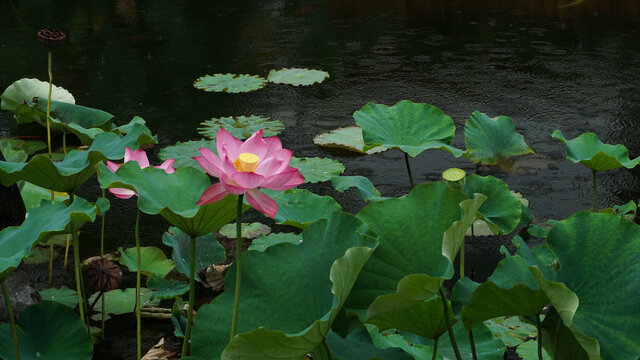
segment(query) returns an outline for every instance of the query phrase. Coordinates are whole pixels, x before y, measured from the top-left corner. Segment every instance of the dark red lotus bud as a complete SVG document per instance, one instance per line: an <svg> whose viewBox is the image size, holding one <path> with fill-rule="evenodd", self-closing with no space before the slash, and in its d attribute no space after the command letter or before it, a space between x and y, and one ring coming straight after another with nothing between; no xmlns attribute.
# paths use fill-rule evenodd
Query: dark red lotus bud
<svg viewBox="0 0 640 360"><path fill-rule="evenodd" d="M112 290L117 289L122 279L122 273L118 265L107 259L98 259L90 263L88 267L87 273L90 284L98 291L106 292Z"/></svg>
<svg viewBox="0 0 640 360"><path fill-rule="evenodd" d="M44 29L39 31L38 31L37 35L41 43L47 47L50 52L55 46L56 46L62 43L66 37L64 33L61 31L53 29Z"/></svg>

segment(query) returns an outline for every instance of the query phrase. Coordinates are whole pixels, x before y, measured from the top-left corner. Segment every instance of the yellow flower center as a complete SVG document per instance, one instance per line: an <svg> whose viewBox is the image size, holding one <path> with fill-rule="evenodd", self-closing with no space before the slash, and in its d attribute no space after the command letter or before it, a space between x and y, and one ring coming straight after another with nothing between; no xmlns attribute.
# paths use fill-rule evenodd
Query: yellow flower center
<svg viewBox="0 0 640 360"><path fill-rule="evenodd" d="M254 172L258 166L259 160L258 156L252 153L241 153L238 157L234 162L236 169L241 172Z"/></svg>

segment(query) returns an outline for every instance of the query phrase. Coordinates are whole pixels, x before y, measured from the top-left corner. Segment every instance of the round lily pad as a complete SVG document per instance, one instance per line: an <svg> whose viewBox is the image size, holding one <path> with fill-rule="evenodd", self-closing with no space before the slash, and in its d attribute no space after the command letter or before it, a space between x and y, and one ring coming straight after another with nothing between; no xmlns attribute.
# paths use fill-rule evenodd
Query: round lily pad
<svg viewBox="0 0 640 360"><path fill-rule="evenodd" d="M59 288L51 288L38 291L43 300L47 300L56 302L62 304L71 308L75 308L78 304L78 300L76 291L68 288L68 287L63 285Z"/></svg>
<svg viewBox="0 0 640 360"><path fill-rule="evenodd" d="M242 237L246 239L253 239L258 237L261 235L268 235L271 231L270 226L257 222L253 223L242 223ZM232 223L224 226L219 230L220 234L228 238L236 239L236 223Z"/></svg>
<svg viewBox="0 0 640 360"><path fill-rule="evenodd" d="M634 168L640 161L640 156L634 159L630 159L627 148L623 145L619 144L613 145L602 143L596 134L591 132L584 133L570 141L565 138L560 130L557 130L552 133L552 138L562 141L566 146L566 158L575 163L580 162L589 168L594 171L605 171L615 169L623 166L629 169Z"/></svg>
<svg viewBox="0 0 640 360"><path fill-rule="evenodd" d="M158 299L172 299L177 296L181 296L189 291L189 284L178 280L167 279L160 277L154 275L148 278L147 283L148 288L154 291L154 292L149 300Z"/></svg>
<svg viewBox="0 0 640 360"><path fill-rule="evenodd" d="M199 78L194 82L194 87L209 92L217 92L240 93L258 90L266 85L267 80L257 75L239 74L229 74L222 74L206 75Z"/></svg>
<svg viewBox="0 0 640 360"><path fill-rule="evenodd" d="M365 151L364 149L364 142L361 128L357 126L353 126L351 127L340 128L330 131L329 133L325 133L315 136L313 140L314 144L323 147L332 148L336 148L358 153L363 154L371 154L385 151L389 148L382 146L378 146Z"/></svg>
<svg viewBox="0 0 640 360"><path fill-rule="evenodd" d="M339 161L327 158L320 158L316 157L312 158L300 158L292 157L289 165L299 170L299 171L305 179L305 183L316 183L331 180L334 176L338 176L345 170L345 166L341 163Z"/></svg>
<svg viewBox="0 0 640 360"><path fill-rule="evenodd" d="M267 77L270 82L280 84L287 84L297 86L304 86L322 82L329 77L329 73L324 71L316 70L312 70L304 68L284 68L279 70L271 70Z"/></svg>
<svg viewBox="0 0 640 360"><path fill-rule="evenodd" d="M198 132L202 135L211 139L215 139L220 128L227 130L230 134L239 139L247 139L253 134L261 129L263 130L263 137L277 136L284 130L285 126L280 120L272 120L268 117L264 117L253 115L247 116L243 116L212 118L201 123L202 127L198 127Z"/></svg>
<svg viewBox="0 0 640 360"><path fill-rule="evenodd" d="M206 148L216 153L216 144L215 140L208 140L202 139L198 141L177 142L176 144L166 147L160 150L158 157L163 161L171 159L175 159L174 168L178 168L187 166L195 168L203 171L199 164L192 157L201 156L199 149L202 148Z"/></svg>
<svg viewBox="0 0 640 360"><path fill-rule="evenodd" d="M2 100L1 105L1 109L6 110L14 110L26 101L31 101L36 97L47 99L48 97L49 83L32 78L24 78L13 82L0 96ZM53 85L51 99L54 100L67 103L75 104L75 99L71 93L63 88Z"/></svg>

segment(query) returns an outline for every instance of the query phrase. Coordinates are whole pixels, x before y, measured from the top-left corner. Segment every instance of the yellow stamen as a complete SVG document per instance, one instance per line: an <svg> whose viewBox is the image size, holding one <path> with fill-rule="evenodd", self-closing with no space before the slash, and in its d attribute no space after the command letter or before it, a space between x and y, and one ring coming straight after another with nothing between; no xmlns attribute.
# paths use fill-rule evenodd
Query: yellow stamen
<svg viewBox="0 0 640 360"><path fill-rule="evenodd" d="M254 172L258 166L259 160L258 156L252 153L241 153L238 157L234 162L236 169L241 172Z"/></svg>

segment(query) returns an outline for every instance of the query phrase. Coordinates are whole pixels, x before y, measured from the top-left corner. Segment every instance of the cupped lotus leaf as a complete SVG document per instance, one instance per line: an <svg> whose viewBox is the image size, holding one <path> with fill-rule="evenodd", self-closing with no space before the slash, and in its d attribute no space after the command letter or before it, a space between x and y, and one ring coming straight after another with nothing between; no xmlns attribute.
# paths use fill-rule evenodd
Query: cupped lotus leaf
<svg viewBox="0 0 640 360"><path fill-rule="evenodd" d="M365 326L359 326L344 339L332 331L327 334L326 339L332 353L333 359L340 360L361 360L382 359L405 360L413 360L414 358L400 349L394 348L380 348L375 346ZM311 355L313 359L323 359L312 352ZM323 346L319 346L317 351L321 350Z"/></svg>
<svg viewBox="0 0 640 360"><path fill-rule="evenodd" d="M117 289L106 292L103 295L105 299L105 320L107 315L119 315L134 312L136 303L136 288L128 288L126 289ZM152 299L153 295L153 290L146 288L140 288L140 298L141 308L148 306L154 306L160 303L160 299L158 298ZM101 315L101 307L97 306L93 309L98 313L92 316L92 320L100 321ZM94 303L99 293L98 291L89 297L88 302L90 304Z"/></svg>
<svg viewBox="0 0 640 360"><path fill-rule="evenodd" d="M329 73L324 71L316 70L312 70L304 68L283 68L279 70L271 69L267 78L270 82L278 84L287 84L295 86L303 86L312 85L316 83L322 83L325 79L329 78Z"/></svg>
<svg viewBox="0 0 640 360"><path fill-rule="evenodd" d="M59 288L51 288L38 291L43 300L53 301L64 305L73 309L73 308L77 307L78 299L76 291L68 288L68 287L63 285Z"/></svg>
<svg viewBox="0 0 640 360"><path fill-rule="evenodd" d="M366 226L352 215L336 211L329 219L321 219L308 226L303 233L304 241L298 245L284 244L270 247L263 252L249 251L243 257L243 273L242 294L239 305L238 333L227 346L233 304L236 266L232 265L226 277L226 291L207 305L201 307L195 317L192 335L192 354L209 359L230 358L257 359L298 359L315 348L323 341L348 294L360 270L372 253L376 245L375 239L365 234ZM301 296L282 296L282 294L298 294Z"/></svg>
<svg viewBox="0 0 640 360"><path fill-rule="evenodd" d="M278 211L274 219L279 224L290 225L302 229L318 219L325 218L329 218L333 212L341 210L341 206L330 196L320 196L304 189L292 189L284 191L276 191L265 189L260 190L272 197L278 205Z"/></svg>
<svg viewBox="0 0 640 360"><path fill-rule="evenodd" d="M23 258L29 255L31 249L36 243L47 240L54 235L62 233L70 233L72 225L79 227L82 223L95 220L96 208L84 199L76 197L73 203L67 206L61 203L53 203L49 201L42 201L39 206L32 207L29 215L20 226L8 227L0 231L0 280L4 279L19 265Z"/></svg>
<svg viewBox="0 0 640 360"><path fill-rule="evenodd" d="M73 134L77 136L84 145L90 145L95 135L111 130L113 115L101 110L83 106L61 102L52 101L50 117L52 129ZM41 99L36 103L42 112L42 119L46 118L46 99ZM43 121L45 127L47 123Z"/></svg>
<svg viewBox="0 0 640 360"><path fill-rule="evenodd" d="M467 156L472 162L492 165L497 164L501 159L535 152L526 143L522 135L515 132L515 128L510 117L504 116L499 116L492 118L483 113L478 111L474 111L466 122L464 130L465 134L465 145L467 149Z"/></svg>
<svg viewBox="0 0 640 360"><path fill-rule="evenodd" d="M343 164L336 160L328 158L309 157L303 158L292 157L289 164L292 167L297 168L304 178L306 183L316 183L331 180L334 176L338 176L345 170L345 166Z"/></svg>
<svg viewBox="0 0 640 360"><path fill-rule="evenodd" d="M302 235L294 233L274 233L267 235L262 235L258 238L253 241L247 250L251 250L263 252L268 248L275 245L283 243L290 243L296 245L300 244L303 240Z"/></svg>
<svg viewBox="0 0 640 360"><path fill-rule="evenodd" d="M228 131L231 135L239 139L247 139L253 134L262 129L263 131L263 137L277 136L284 130L285 126L283 122L279 120L272 120L268 117L252 115L248 116L234 116L215 118L202 122L197 130L200 134L210 139L216 139L219 128L223 128Z"/></svg>
<svg viewBox="0 0 640 360"><path fill-rule="evenodd" d="M175 269L179 272L189 277L190 251L190 246L191 240L190 236L176 227L170 227L168 231L163 234L162 239L164 244L173 248L172 257L175 264ZM197 270L203 269L212 264L216 264L224 261L226 256L224 247L219 243L213 234L208 234L199 236L195 239L196 245L196 251L195 266L196 272L195 277L198 282L200 280L197 274Z"/></svg>
<svg viewBox="0 0 640 360"><path fill-rule="evenodd" d="M362 130L359 126L350 126L352 127L339 128L323 134L316 135L313 140L314 144L322 147L331 148L337 148L361 154L372 154L385 151L389 148L382 146L377 146L364 151L364 142Z"/></svg>
<svg viewBox="0 0 640 360"><path fill-rule="evenodd" d="M156 247L151 246L149 247L140 247L140 253L141 273L147 277L154 275L162 278L168 274L175 266L172 260L167 259L163 251ZM119 248L118 250L121 255L119 262L128 268L130 272L138 272L137 259L137 252L136 248L129 248L125 250Z"/></svg>
<svg viewBox="0 0 640 360"><path fill-rule="evenodd" d="M147 287L151 290L153 290L153 293L151 297L151 300L158 298L159 299L172 299L177 296L181 296L189 291L189 284L185 282L177 280L166 279L158 276L153 275L147 279Z"/></svg>
<svg viewBox="0 0 640 360"><path fill-rule="evenodd" d="M24 78L16 81L7 88L0 96L2 100L0 109L13 111L20 105L27 101L31 101L36 98L48 99L49 89L49 83L33 78ZM57 101L73 104L75 104L75 99L72 94L65 89L64 88L53 85L52 90L51 99Z"/></svg>
<svg viewBox="0 0 640 360"><path fill-rule="evenodd" d="M542 336L544 349L550 354L552 359L561 360L596 359L608 359L608 358L597 356L595 357L591 354L596 354L600 353L600 347L598 342L594 339L576 335L576 330L566 326L553 307L546 315L542 325ZM619 356L612 359L621 359Z"/></svg>
<svg viewBox="0 0 640 360"><path fill-rule="evenodd" d="M503 360L506 347L501 340L494 338L492 334L486 326L482 324L473 328L472 330L476 352L478 360ZM468 330L460 323L456 323L453 327L456 341L460 351L461 356L463 360L472 360L473 358L469 339ZM442 355L444 359L456 359L449 337L445 335L440 338L438 352Z"/></svg>
<svg viewBox="0 0 640 360"><path fill-rule="evenodd" d="M271 229L268 225L257 222L253 223L241 223L241 237L245 239L253 239L258 237L262 235L266 235L270 233ZM235 239L236 237L236 223L224 225L218 232L225 237Z"/></svg>
<svg viewBox="0 0 640 360"><path fill-rule="evenodd" d="M137 150L142 145L157 144L157 136L152 135L150 130L142 123L137 122L133 122L124 136L110 132L96 135L88 152L99 152L105 156L107 160L119 160L124 158L125 148L128 147L133 150Z"/></svg>
<svg viewBox="0 0 640 360"><path fill-rule="evenodd" d="M445 232L443 236L442 247L442 255L446 257L453 263L459 251L464 245L464 238L468 229L476 219L478 210L484 204L487 199L485 195L478 193L471 195L475 198L462 201L459 205L462 213L463 214L461 219L453 222L453 223Z"/></svg>
<svg viewBox="0 0 640 360"><path fill-rule="evenodd" d="M507 317L501 317L485 321L484 323L496 338L502 340L505 345L512 347L518 346L529 339L536 338L537 336L537 331L536 326L528 323L522 322L518 316L509 316Z"/></svg>
<svg viewBox="0 0 640 360"><path fill-rule="evenodd" d="M622 144L613 145L602 143L596 134L591 132L584 133L570 141L565 138L560 130L556 130L552 133L552 137L561 141L566 145L566 158L576 163L580 162L593 171L605 171L615 169L620 167L633 168L640 162L640 157L630 160L627 148Z"/></svg>
<svg viewBox="0 0 640 360"><path fill-rule="evenodd" d="M238 93L254 91L266 86L267 80L257 75L241 74L222 74L206 75L199 78L193 84L195 88L210 92L217 92Z"/></svg>
<svg viewBox="0 0 640 360"><path fill-rule="evenodd" d="M634 223L620 217L583 211L555 224L551 229L547 237L547 247L556 256L559 263L559 269L555 271L544 270L541 265L529 266L531 271L562 320L588 354L589 359L624 359L634 360L640 357L640 345L637 341L637 334L640 334L640 303L636 297L640 292L640 282L636 280L640 272L640 264L637 260L640 255L640 227ZM612 269L622 269L614 276L607 276ZM522 246L518 250L518 255L523 251ZM538 260L542 256L537 254Z"/></svg>
<svg viewBox="0 0 640 360"><path fill-rule="evenodd" d="M20 360L91 360L93 351L93 341L75 311L64 305L50 301L42 301L41 303L31 306L21 313L16 322L20 355ZM8 360L15 360L10 324L2 324L0 328L0 358Z"/></svg>
<svg viewBox="0 0 640 360"><path fill-rule="evenodd" d="M31 155L41 150L47 149L47 144L41 141L35 141L31 140L27 141L21 139L9 138L0 139L0 150L7 161L14 162L24 162Z"/></svg>
<svg viewBox="0 0 640 360"><path fill-rule="evenodd" d="M19 190L27 211L36 205L40 203L41 200L47 200L51 201L51 191L42 187L37 186L32 184L28 182L25 182L23 187ZM69 197L67 193L58 192L54 192L54 202L62 202L68 199Z"/></svg>
<svg viewBox="0 0 640 360"><path fill-rule="evenodd" d="M454 138L455 126L452 119L435 106L423 103L417 103L407 100L403 100L392 106L373 103L369 103L353 114L356 124L361 127L364 141L364 151L380 146L387 148L398 148L412 157L416 156L428 149L441 149L446 150L456 157L462 156L464 152L450 145Z"/></svg>
<svg viewBox="0 0 640 360"><path fill-rule="evenodd" d="M171 159L175 159L176 160L172 167L176 168L185 167L185 166L192 167L204 172L204 171L200 166L193 158L201 155L199 148L205 148L217 153L215 140L208 140L202 139L198 141L178 142L175 144L161 149L158 155L159 158L164 161Z"/></svg>
<svg viewBox="0 0 640 360"><path fill-rule="evenodd" d="M461 190L471 198L475 192L486 195L487 199L480 208L478 217L486 222L495 234L508 234L512 232L518 224L521 218L522 212L522 206L520 201L516 195L510 191L508 185L501 180L492 176L480 176L473 174L467 177L463 190Z"/></svg>
<svg viewBox="0 0 640 360"><path fill-rule="evenodd" d="M386 199L386 197L382 197L379 191L376 189L368 178L361 176L336 176L331 179L332 185L336 191L343 192L348 189L353 187L358 195L365 201L378 201Z"/></svg>
<svg viewBox="0 0 640 360"><path fill-rule="evenodd" d="M425 345L426 342L432 343L432 340L427 340L423 343L409 342L403 335L407 334L408 337L414 337L425 341L425 339L416 335L405 333L401 334L397 331L392 329L381 332L377 327L371 324L365 324L365 325L374 345L379 348L384 349L393 349L395 348L403 350L406 354L410 354L413 359L422 360L433 359L433 345ZM441 360L444 358L437 352L435 359Z"/></svg>
<svg viewBox="0 0 640 360"><path fill-rule="evenodd" d="M538 344L536 340L530 340L521 344L516 348L516 352L522 360L539 360L538 353ZM543 347L542 352L542 360L553 360L549 355L547 351Z"/></svg>
<svg viewBox="0 0 640 360"><path fill-rule="evenodd" d="M395 292L398 282L409 274L425 274L430 276L448 279L453 276L453 265L442 253L443 236L453 223L461 218L460 202L468 199L466 195L460 191L452 189L444 182L437 182L418 185L409 194L399 198L392 198L372 203L361 210L357 217L368 225L369 229L380 236L380 244L360 275L350 297L348 307L356 309L368 308L369 304L378 296Z"/></svg>

